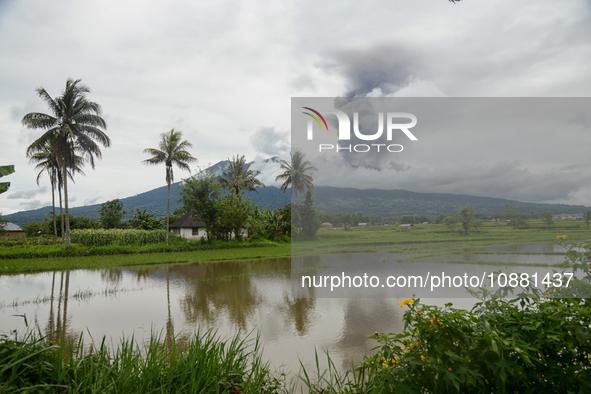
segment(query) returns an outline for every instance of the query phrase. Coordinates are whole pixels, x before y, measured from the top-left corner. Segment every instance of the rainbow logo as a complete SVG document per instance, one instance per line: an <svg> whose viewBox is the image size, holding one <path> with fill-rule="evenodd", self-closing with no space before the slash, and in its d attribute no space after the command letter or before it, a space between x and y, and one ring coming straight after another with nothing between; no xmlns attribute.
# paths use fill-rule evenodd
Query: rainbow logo
<svg viewBox="0 0 591 394"><path fill-rule="evenodd" d="M307 107L301 107L308 110L319 116L325 126L327 131L328 131L328 127L326 122L323 116L317 111L311 108ZM322 125L317 117L312 114L308 112L301 112L313 118L319 125L322 131L323 128Z"/></svg>

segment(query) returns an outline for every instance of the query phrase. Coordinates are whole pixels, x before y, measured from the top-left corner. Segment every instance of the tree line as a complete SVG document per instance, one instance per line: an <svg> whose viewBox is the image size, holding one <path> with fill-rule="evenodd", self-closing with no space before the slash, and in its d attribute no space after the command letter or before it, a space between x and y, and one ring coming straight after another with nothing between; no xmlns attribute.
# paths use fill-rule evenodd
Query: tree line
<svg viewBox="0 0 591 394"><path fill-rule="evenodd" d="M168 187L166 221L156 219L154 213L136 208L133 218L123 224L122 219L126 213L120 200L112 200L102 204L98 220L87 218L75 218L69 214L68 182L74 182L75 175L84 173L83 168L87 163L94 169L96 160L102 157L101 147L110 147L111 141L106 133L107 125L102 116L102 109L100 105L89 100L90 88L82 84L80 79L76 80L69 78L61 95L53 97L42 87L36 89L37 94L48 105L49 113L32 112L23 116L22 124L30 129L41 130L42 134L27 148L26 155L38 171L37 182L38 186L43 173L49 177L52 191L52 208L51 219L55 241L61 236L66 246L70 246L70 228L116 228L124 226L147 229L166 228L167 244L171 221L170 208L170 188L174 180L174 166L190 172L190 164L199 161L187 150L193 145L182 138L182 133L173 129L161 134L158 148L146 148L143 152L151 155L143 163L149 165L165 165L165 180ZM205 223L209 240L229 238L231 234L240 239L242 229L249 225L255 235L291 234L291 206L272 211L261 210L243 197L244 191L266 186L255 177L261 173L252 169L243 156L235 155L219 178L203 171L187 179L180 195L183 206L178 214L192 211ZM298 231L310 233L309 225L316 226L312 195L300 206L298 196L313 188L313 179L309 172L317 170L300 151L291 154L290 161L281 160L282 173L275 179L283 181L281 189L284 193L291 187L292 197L295 193ZM56 214L56 190L58 195L60 214ZM263 221L273 230L261 230ZM36 226L30 223L30 229Z"/></svg>

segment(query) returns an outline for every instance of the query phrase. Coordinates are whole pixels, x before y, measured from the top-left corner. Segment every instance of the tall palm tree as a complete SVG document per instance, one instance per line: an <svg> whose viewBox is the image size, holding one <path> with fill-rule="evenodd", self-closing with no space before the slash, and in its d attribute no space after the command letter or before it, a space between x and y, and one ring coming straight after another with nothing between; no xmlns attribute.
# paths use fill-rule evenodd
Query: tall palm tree
<svg viewBox="0 0 591 394"><path fill-rule="evenodd" d="M227 189L233 189L237 195L242 188L248 191L256 191L258 194L257 187L266 187L260 180L256 179L256 176L260 174L260 171L250 169L250 167L254 162L250 163L246 163L244 154L243 156L235 155L231 161L228 157L229 162L219 179L220 184Z"/></svg>
<svg viewBox="0 0 591 394"><path fill-rule="evenodd" d="M296 151L290 154L291 160L291 164L286 162L285 160L281 160L281 169L285 170L284 173L277 176L275 180L284 180L284 182L281 186L281 189L284 193L291 184L291 195L296 194L296 201L299 205L298 193L305 193L306 189L312 189L314 188L312 175L306 174L311 171L317 171L318 169L312 165L310 161L304 160L305 154L300 151Z"/></svg>
<svg viewBox="0 0 591 394"><path fill-rule="evenodd" d="M37 178L37 183L39 186L41 175L45 172L49 175L52 191L52 209L53 217L54 237L57 241L56 213L55 212L55 190L59 187L60 195L60 215L61 213L61 190L63 183L61 177L62 172L59 166L57 158L55 154L55 144L56 140L55 137L52 141L47 141L45 145L36 148L39 150L27 152L30 163L36 163L35 169L39 171ZM73 173L80 173L84 175L82 168L84 164L84 158L74 153L72 165L68 170L67 174L69 179L74 182ZM62 229L63 235L63 216L61 221Z"/></svg>
<svg viewBox="0 0 591 394"><path fill-rule="evenodd" d="M63 175L68 173L67 168L72 168L75 161L76 152L81 153L85 160L89 162L93 170L95 165L94 159L102 156L99 144L105 147L110 147L110 139L102 129L106 129L106 123L101 116L102 112L100 105L87 100L86 95L90 93L90 89L84 85L80 84L80 79L76 80L69 78L66 82L66 86L60 97L53 99L42 86L36 90L38 94L48 105L52 115L41 113L29 113L23 117L22 124L28 128L46 130L42 136L30 145L26 152L28 156L33 152L39 150L50 141L55 139L54 152ZM63 176L63 185L65 205L65 221L66 243L70 248L70 239L67 176Z"/></svg>
<svg viewBox="0 0 591 394"><path fill-rule="evenodd" d="M154 155L150 159L144 160L143 163L151 165L156 165L162 163L166 163L166 180L168 187L167 206L166 229L166 243L168 246L169 230L169 217L170 189L171 185L174 181L173 168L173 164L184 170L191 171L188 163L198 161L185 149L193 146L190 142L182 140L182 132L174 130L174 127L170 132L161 134L159 149L150 148L144 149L144 153Z"/></svg>

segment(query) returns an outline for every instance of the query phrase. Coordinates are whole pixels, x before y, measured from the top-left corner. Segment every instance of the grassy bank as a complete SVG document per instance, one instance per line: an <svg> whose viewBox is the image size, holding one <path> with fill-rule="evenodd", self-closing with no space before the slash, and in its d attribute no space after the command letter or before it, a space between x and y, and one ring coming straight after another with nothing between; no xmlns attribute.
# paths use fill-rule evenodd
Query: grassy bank
<svg viewBox="0 0 591 394"><path fill-rule="evenodd" d="M124 245L114 244L95 246L75 244L69 249L58 243L16 242L0 244L0 274L69 269L114 267L137 265L233 260L273 257L289 257L292 253L298 256L307 255L370 252L384 250L394 255L400 253L414 253L425 257L444 256L467 253L486 254L498 254L503 252L485 251L488 247L525 244L548 244L556 242L558 236L567 235L569 241L575 242L591 239L591 232L578 223L568 222L549 230L537 225L524 230L515 229L504 224L487 224L467 235L460 234L457 230L453 232L441 225L417 225L411 231L403 232L396 226L353 227L347 231L341 228L319 229L317 240L309 242L295 242L293 250L290 243L277 243L268 241L250 242L217 242L213 244L183 241L166 245L162 243L149 243L145 245ZM547 251L535 254L561 254L562 252ZM534 253L516 251L511 254L532 254Z"/></svg>
<svg viewBox="0 0 591 394"><path fill-rule="evenodd" d="M93 348L91 352L86 352L84 344L80 342L74 346L53 342L47 338L39 338L30 334L21 340L0 337L0 392L71 393L231 393L274 393L280 388L281 382L271 374L268 364L262 361L258 340L244 340L237 337L222 341L210 331L204 334L197 334L186 343L180 344L173 338L163 341L153 338L147 347L136 344L132 338L123 340L113 351L104 341Z"/></svg>
<svg viewBox="0 0 591 394"><path fill-rule="evenodd" d="M87 268L101 268L156 264L216 261L252 259L272 257L289 257L291 250L290 243L275 243L270 243L253 245L247 244L243 247L238 246L231 248L188 251L178 251L174 253L166 252L149 252L137 253L83 256L6 259L0 260L0 274L4 274Z"/></svg>

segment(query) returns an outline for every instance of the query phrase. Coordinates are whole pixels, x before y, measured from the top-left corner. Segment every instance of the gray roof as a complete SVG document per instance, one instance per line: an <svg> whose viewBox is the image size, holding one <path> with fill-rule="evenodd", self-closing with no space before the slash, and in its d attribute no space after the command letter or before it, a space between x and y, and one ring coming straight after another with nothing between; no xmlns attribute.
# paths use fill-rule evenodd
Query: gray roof
<svg viewBox="0 0 591 394"><path fill-rule="evenodd" d="M168 227L173 228L192 228L197 227L201 228L205 227L205 223L198 217L193 217L194 211L192 210L186 214L182 217L174 222Z"/></svg>
<svg viewBox="0 0 591 394"><path fill-rule="evenodd" d="M6 223L4 223L4 226L0 225L0 228L1 226L3 230L10 231L18 231L22 232L23 231L22 228L15 224L10 222Z"/></svg>

